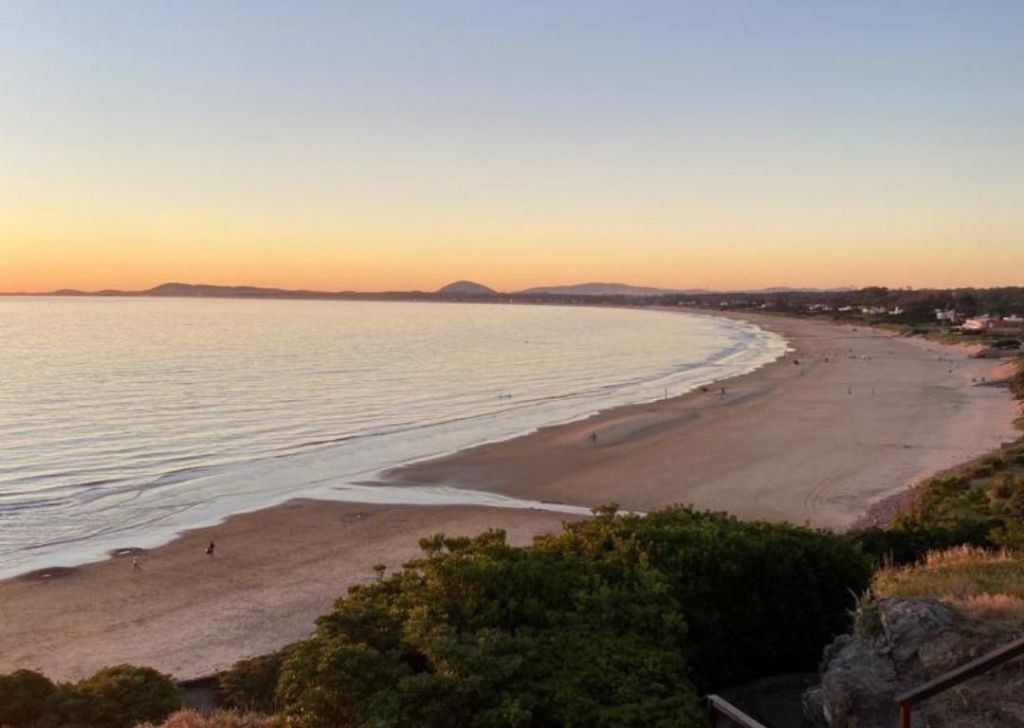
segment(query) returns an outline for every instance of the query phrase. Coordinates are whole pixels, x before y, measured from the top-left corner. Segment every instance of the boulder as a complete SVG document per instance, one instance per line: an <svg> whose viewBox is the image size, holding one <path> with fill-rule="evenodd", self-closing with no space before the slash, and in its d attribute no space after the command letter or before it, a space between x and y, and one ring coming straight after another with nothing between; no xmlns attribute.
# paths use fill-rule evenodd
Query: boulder
<svg viewBox="0 0 1024 728"><path fill-rule="evenodd" d="M836 728L893 728L898 724L895 696L980 656L1015 638L1016 634L989 623L963 616L935 599L886 598L873 605L880 628L868 635L842 635L825 649L821 669L821 685L806 692L803 701L805 719L810 726ZM945 728L1024 728L1024 674L1019 660L919 704L914 711L914 727Z"/></svg>

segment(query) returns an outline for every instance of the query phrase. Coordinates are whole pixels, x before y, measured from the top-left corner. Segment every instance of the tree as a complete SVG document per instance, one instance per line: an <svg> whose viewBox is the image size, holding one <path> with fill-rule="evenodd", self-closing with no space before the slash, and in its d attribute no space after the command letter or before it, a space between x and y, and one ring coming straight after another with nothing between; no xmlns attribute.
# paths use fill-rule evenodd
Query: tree
<svg viewBox="0 0 1024 728"><path fill-rule="evenodd" d="M0 676L0 726L34 726L50 711L50 702L57 690L56 686L46 677L36 672L28 670L19 670L13 673Z"/></svg>

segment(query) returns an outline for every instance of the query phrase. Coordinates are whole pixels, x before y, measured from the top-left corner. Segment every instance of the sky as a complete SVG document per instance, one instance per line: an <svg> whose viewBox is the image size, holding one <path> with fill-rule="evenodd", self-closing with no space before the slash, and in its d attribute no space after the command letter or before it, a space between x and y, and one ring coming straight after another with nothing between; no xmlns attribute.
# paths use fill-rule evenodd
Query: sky
<svg viewBox="0 0 1024 728"><path fill-rule="evenodd" d="M362 290L432 289L463 277L501 289L598 280L681 288L739 289L772 286L983 286L1024 284L1024 2L1008 1L651 1L391 2L4 0L0 13L0 292L149 287L167 281Z"/></svg>

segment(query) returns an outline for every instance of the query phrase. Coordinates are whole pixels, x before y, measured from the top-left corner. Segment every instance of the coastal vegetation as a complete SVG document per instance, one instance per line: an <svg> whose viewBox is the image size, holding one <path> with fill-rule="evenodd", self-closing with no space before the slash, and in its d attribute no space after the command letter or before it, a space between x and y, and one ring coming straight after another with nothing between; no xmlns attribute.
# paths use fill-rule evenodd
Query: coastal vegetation
<svg viewBox="0 0 1024 728"><path fill-rule="evenodd" d="M963 545L994 549L1019 549L1024 547L1024 438L964 467L947 476L934 478L915 486L905 506L887 528L868 528L853 533L849 536L880 563L903 565L920 561L933 551L940 551Z"/></svg>
<svg viewBox="0 0 1024 728"><path fill-rule="evenodd" d="M140 722L162 719L183 704L178 689L171 678L150 668L120 665L102 669L88 678L72 683L55 683L37 672L23 669L0 677L0 726L16 728L130 728Z"/></svg>
<svg viewBox="0 0 1024 728"><path fill-rule="evenodd" d="M1024 563L1017 552L979 548L971 546L960 546L942 551L931 552L920 562L903 566L886 566L877 571L872 581L872 595L877 598L892 597L924 597L937 598L962 612L978 618L1005 623L1012 628L1024 627Z"/></svg>
<svg viewBox="0 0 1024 728"><path fill-rule="evenodd" d="M871 573L869 560L845 538L803 527L743 522L724 515L673 507L642 516L621 514L611 507L598 510L593 519L565 525L560 533L541 537L528 547L511 547L501 531L489 531L473 538L434 537L422 540L423 556L372 583L351 588L318 623L313 636L275 655L241 663L219 679L228 704L274 715L281 725L303 728L346 726L706 726L698 694L774 670L813 670L824 644L848 628L853 595L866 589ZM62 723L38 712L4 718L11 726L121 726L88 718ZM25 689L18 683L0 697L0 710L20 704ZM168 698L161 714L134 712L135 721L162 719L178 706ZM167 726L259 725L179 722Z"/></svg>

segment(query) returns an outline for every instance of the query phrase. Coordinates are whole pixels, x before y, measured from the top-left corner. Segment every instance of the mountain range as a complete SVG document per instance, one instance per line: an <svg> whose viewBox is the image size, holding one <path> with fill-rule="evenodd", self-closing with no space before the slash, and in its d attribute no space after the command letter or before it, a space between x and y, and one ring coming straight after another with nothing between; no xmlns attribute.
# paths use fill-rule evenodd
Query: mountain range
<svg viewBox="0 0 1024 728"><path fill-rule="evenodd" d="M649 297L663 295L701 295L715 292L705 289L665 289L610 282L592 282L576 284L534 287L507 293L501 293L483 284L466 280L458 280L435 291L385 291L381 292L339 291L323 291L251 286L230 286L173 282L165 283L149 289L136 291L109 289L91 292L73 289L63 289L39 295L74 296L198 297L243 298L363 299L370 298L426 299L436 297L448 299L455 298L486 298L504 295L534 297L555 296L598 296ZM774 287L754 290L732 291L738 293L766 293L838 291L853 290L848 288L826 289Z"/></svg>

